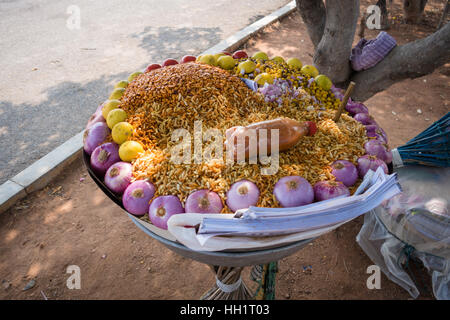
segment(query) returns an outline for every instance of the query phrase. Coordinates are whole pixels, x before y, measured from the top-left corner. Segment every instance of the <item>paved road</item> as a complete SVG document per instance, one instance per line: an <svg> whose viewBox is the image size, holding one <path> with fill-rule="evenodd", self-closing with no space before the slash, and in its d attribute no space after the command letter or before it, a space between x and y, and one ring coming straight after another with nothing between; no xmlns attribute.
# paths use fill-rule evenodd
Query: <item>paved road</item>
<svg viewBox="0 0 450 320"><path fill-rule="evenodd" d="M0 183L13 176L44 155L83 129L86 121L99 104L107 97L114 83L143 68L150 62L160 62L168 57L179 58L185 54L198 54L267 14L285 5L289 0L236 1L232 0L163 0L113 0L103 1L81 0L0 0L0 94ZM76 18L79 12L79 30Z"/></svg>

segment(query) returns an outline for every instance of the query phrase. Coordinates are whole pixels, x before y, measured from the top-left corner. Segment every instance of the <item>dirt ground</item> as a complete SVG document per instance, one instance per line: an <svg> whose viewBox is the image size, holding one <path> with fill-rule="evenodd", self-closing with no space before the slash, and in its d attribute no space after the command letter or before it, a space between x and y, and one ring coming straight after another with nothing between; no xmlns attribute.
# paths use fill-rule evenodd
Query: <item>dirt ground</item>
<svg viewBox="0 0 450 320"><path fill-rule="evenodd" d="M181 257L140 231L124 213L98 189L88 175L80 159L46 188L31 195L0 216L0 299L197 299L215 283L212 274L206 265ZM362 225L361 217L323 236L295 254L280 261L276 282L276 299L411 299L407 292L383 276L380 290L370 290L366 288L367 267L373 264L354 240ZM392 148L404 143L448 112L450 99L449 85L450 63L427 76L398 83L367 101L367 105L378 123L387 131ZM279 55L286 57L297 56L305 63L311 63L313 50L304 26L298 14L294 13L251 40L244 46L249 52L266 51L270 56ZM430 34L437 24L444 1L428 1L424 23L417 25L405 25L400 22L400 4L394 3L391 16L395 18L389 32L401 44ZM78 265L81 271L81 289L69 290L65 284L70 275L65 271L69 265ZM245 268L244 279L253 289L255 284L249 279L249 268ZM367 31L366 38L374 37L379 31ZM420 298L432 298L428 293ZM32 288L23 290L28 283Z"/></svg>

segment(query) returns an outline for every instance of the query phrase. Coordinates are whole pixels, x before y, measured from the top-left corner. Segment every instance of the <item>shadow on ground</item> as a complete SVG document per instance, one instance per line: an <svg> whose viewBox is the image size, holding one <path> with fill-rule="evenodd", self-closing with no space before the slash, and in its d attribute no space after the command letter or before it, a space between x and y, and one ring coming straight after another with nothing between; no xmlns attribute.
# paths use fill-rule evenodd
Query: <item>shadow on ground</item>
<svg viewBox="0 0 450 320"><path fill-rule="evenodd" d="M179 28L167 27L158 27L156 28L151 26L146 28L141 32L131 36L141 40L140 47L146 50L155 63L160 63L169 58L179 59L185 55L196 55L220 42L222 31L219 27L210 28L200 27L183 27Z"/></svg>
<svg viewBox="0 0 450 320"><path fill-rule="evenodd" d="M39 104L14 104L9 101L0 101L0 151L0 183L13 176L82 130L89 117L95 110L98 104L105 100L114 82L127 77L126 72L102 77L85 83L78 83L70 81L65 81L44 91L47 98Z"/></svg>

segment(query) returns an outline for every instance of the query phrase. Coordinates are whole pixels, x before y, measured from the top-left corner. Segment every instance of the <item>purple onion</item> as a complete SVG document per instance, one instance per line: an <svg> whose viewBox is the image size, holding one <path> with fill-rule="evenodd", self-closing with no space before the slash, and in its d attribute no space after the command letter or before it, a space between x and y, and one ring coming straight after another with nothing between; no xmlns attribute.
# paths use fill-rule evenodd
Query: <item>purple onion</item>
<svg viewBox="0 0 450 320"><path fill-rule="evenodd" d="M338 160L334 162L333 161L332 168L333 168L331 173L335 176L336 180L342 182L345 186L349 187L355 184L358 178L358 173L357 169L355 165L349 161L345 160Z"/></svg>
<svg viewBox="0 0 450 320"><path fill-rule="evenodd" d="M291 98L299 94L294 89L290 80L278 79L274 79L273 84L264 83L264 86L258 89L259 92L264 95L266 102L274 102L281 103L281 97L287 95L291 97Z"/></svg>
<svg viewBox="0 0 450 320"><path fill-rule="evenodd" d="M149 212L149 218L153 225L162 229L168 230L167 222L171 216L177 214L184 213L185 211L178 197L171 195L167 195L165 196L160 196L154 199L151 203L148 210Z"/></svg>
<svg viewBox="0 0 450 320"><path fill-rule="evenodd" d="M366 131L367 137L372 138L374 138L385 144L389 143L388 142L387 135L383 129L377 125L366 125Z"/></svg>
<svg viewBox="0 0 450 320"><path fill-rule="evenodd" d="M358 113L354 115L354 119L359 122L365 125L377 125L377 124L373 118L369 114L365 113Z"/></svg>
<svg viewBox="0 0 450 320"><path fill-rule="evenodd" d="M378 167L382 167L384 172L388 175L388 168L386 164L383 160L379 159L375 156L368 155L364 155L357 159L358 164L357 169L358 167L358 171L360 178L364 178L365 174L367 173L369 169L373 171L376 171Z"/></svg>
<svg viewBox="0 0 450 320"><path fill-rule="evenodd" d="M314 196L316 201L321 201L331 199L343 195L349 196L350 192L348 188L341 182L337 181L318 181L314 186Z"/></svg>
<svg viewBox="0 0 450 320"><path fill-rule="evenodd" d="M333 95L334 93L336 99L338 99L342 101L344 97L344 94L340 92L336 91L338 92L333 92Z"/></svg>
<svg viewBox="0 0 450 320"><path fill-rule="evenodd" d="M369 114L368 109L364 104L357 102L353 101L349 101L346 106L345 109L353 116L359 113L364 113Z"/></svg>
<svg viewBox="0 0 450 320"><path fill-rule="evenodd" d="M150 199L151 200L155 193L155 188L153 184L145 180L138 180L128 185L123 194L122 198L122 202L126 210L130 213L137 216L141 216L148 212Z"/></svg>
<svg viewBox="0 0 450 320"><path fill-rule="evenodd" d="M392 153L388 148L386 144L384 144L378 140L374 139L372 139L365 143L364 147L368 155L372 155L377 157L377 158L382 160L386 163L390 163L392 160Z"/></svg>
<svg viewBox="0 0 450 320"><path fill-rule="evenodd" d="M185 209L186 213L220 213L223 208L222 202L218 194L212 191L206 189L202 189L192 192L187 198L185 204Z"/></svg>
<svg viewBox="0 0 450 320"><path fill-rule="evenodd" d="M83 138L83 145L85 152L91 155L95 148L103 143L111 131L105 122L98 122L93 124L90 128L85 130Z"/></svg>
<svg viewBox="0 0 450 320"><path fill-rule="evenodd" d="M332 84L330 91L331 89L331 91L337 99L342 100L343 96L344 98L345 91L342 89L334 86L336 85Z"/></svg>
<svg viewBox="0 0 450 320"><path fill-rule="evenodd" d="M273 193L281 206L286 207L293 207L300 206L312 203L314 199L314 195L313 188L307 180L302 177L298 176L288 176L282 178L278 180L274 187Z"/></svg>
<svg viewBox="0 0 450 320"><path fill-rule="evenodd" d="M104 181L106 186L112 191L117 194L122 194L128 186L132 178L132 165L127 162L117 162L110 166L105 175Z"/></svg>
<svg viewBox="0 0 450 320"><path fill-rule="evenodd" d="M95 148L91 155L90 162L92 170L97 174L103 178L108 168L113 164L121 160L118 153L119 147L117 144L109 142L101 145Z"/></svg>
<svg viewBox="0 0 450 320"><path fill-rule="evenodd" d="M330 91L331 90L333 94L340 93L340 94L344 94L344 90L335 86L333 83L331 87Z"/></svg>
<svg viewBox="0 0 450 320"><path fill-rule="evenodd" d="M102 114L102 110L103 104L101 106L100 104L94 114L92 114L88 121L85 129L89 129L94 123L101 122L105 122L106 124L106 121L103 116Z"/></svg>
<svg viewBox="0 0 450 320"><path fill-rule="evenodd" d="M228 191L226 195L227 198L226 203L229 208L234 212L240 209L244 209L257 204L259 198L260 192L257 186L253 182L246 180L241 180L234 183Z"/></svg>

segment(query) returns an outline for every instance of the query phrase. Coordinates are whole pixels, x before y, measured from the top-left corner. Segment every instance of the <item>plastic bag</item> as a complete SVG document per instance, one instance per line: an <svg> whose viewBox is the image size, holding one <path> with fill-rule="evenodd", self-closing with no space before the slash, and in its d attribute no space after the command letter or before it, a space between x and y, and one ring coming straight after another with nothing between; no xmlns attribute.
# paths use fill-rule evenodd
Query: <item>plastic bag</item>
<svg viewBox="0 0 450 320"><path fill-rule="evenodd" d="M450 168L437 168L422 166L405 166L396 170L403 192L387 201L365 215L364 223L357 237L357 242L369 257L376 263L389 279L401 286L410 293L412 297L417 298L419 294L416 284L401 265L406 259L415 258L421 260L424 266L431 272L434 296L438 299L450 299L450 217L449 213L450 185ZM408 254L404 253L407 249L412 249Z"/></svg>

